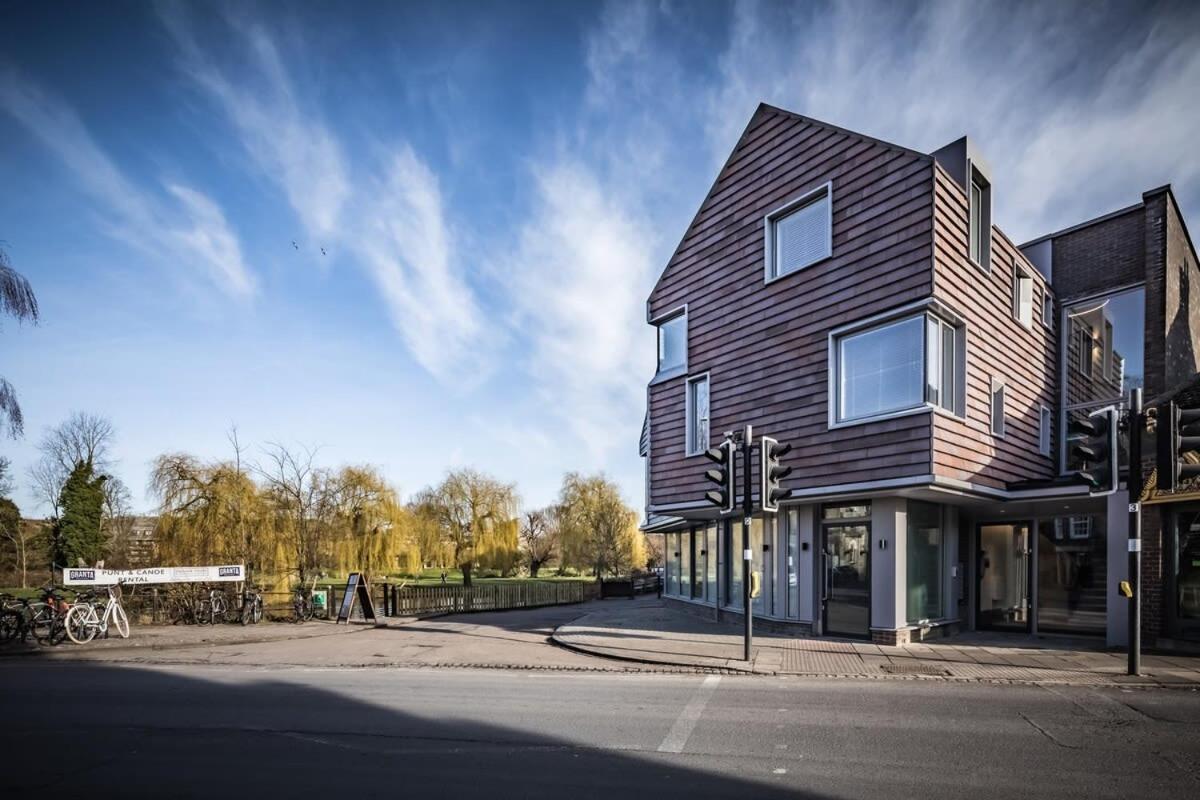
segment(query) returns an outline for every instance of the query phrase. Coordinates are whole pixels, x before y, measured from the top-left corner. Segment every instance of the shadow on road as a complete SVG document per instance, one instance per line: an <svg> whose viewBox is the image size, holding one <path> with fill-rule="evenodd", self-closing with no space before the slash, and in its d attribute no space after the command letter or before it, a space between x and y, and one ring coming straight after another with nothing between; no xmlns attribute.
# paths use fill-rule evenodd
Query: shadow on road
<svg viewBox="0 0 1200 800"><path fill-rule="evenodd" d="M595 797L686 796L690 798L818 798L773 784L770 774L751 782L682 766L681 756L590 747L525 730L460 719L485 697L449 697L444 719L429 719L350 696L344 671L318 673L329 689L279 679L247 680L245 673L215 672L211 680L185 677L170 671L131 669L79 663L0 673L5 683L21 674L39 679L18 692L11 683L0 694L0 745L11 768L0 773L0 794L11 797L34 790L69 790L97 797L288 796L332 796L331 792L362 797L419 792L436 797ZM588 707L579 707L581 730L588 726ZM405 698L388 695L382 702L403 704ZM405 681L394 682L397 691L409 690ZM637 731L638 720L630 719L630 731Z"/></svg>

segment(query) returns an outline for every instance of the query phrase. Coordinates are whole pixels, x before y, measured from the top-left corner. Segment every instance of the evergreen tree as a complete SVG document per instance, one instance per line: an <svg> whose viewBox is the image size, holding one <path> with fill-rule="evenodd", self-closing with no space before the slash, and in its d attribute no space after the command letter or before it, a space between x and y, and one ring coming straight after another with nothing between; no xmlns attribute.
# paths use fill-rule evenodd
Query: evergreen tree
<svg viewBox="0 0 1200 800"><path fill-rule="evenodd" d="M64 567L73 567L81 562L93 566L103 555L104 543L101 525L105 495L104 486L107 476L94 474L92 462L82 460L77 462L62 489L60 497L61 516L54 522L53 553L55 563Z"/></svg>

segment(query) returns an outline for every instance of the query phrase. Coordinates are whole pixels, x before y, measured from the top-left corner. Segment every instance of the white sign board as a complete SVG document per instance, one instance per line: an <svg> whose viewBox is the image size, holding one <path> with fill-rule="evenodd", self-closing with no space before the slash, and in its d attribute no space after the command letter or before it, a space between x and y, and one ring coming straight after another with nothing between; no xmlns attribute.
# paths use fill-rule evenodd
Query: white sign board
<svg viewBox="0 0 1200 800"><path fill-rule="evenodd" d="M127 570L112 570L92 568L64 568L64 585L117 585L207 582L236 582L245 580L244 564L233 565L180 567L163 567Z"/></svg>

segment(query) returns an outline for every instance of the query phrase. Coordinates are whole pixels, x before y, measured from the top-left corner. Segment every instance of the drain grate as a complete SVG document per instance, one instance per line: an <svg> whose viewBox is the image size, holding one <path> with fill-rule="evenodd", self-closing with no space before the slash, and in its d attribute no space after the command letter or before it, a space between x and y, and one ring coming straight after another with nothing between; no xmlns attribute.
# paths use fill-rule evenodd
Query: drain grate
<svg viewBox="0 0 1200 800"><path fill-rule="evenodd" d="M933 676L946 676L950 675L949 671L941 668L931 666L916 664L887 664L879 666L882 672L889 674L926 675Z"/></svg>

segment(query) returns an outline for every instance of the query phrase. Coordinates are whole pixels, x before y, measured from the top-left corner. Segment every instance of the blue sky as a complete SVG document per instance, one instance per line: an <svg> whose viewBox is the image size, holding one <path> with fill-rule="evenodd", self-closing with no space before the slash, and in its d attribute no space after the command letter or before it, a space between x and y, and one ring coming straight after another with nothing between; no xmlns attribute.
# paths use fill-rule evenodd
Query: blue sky
<svg viewBox="0 0 1200 800"><path fill-rule="evenodd" d="M159 453L182 450L213 458L229 455L224 431L235 423L244 441L318 445L323 463L377 463L406 495L438 480L448 467L471 465L513 482L531 505L550 501L565 469L604 470L619 481L630 503L643 497L637 439L654 358L654 334L644 323L644 299L757 103L762 100L927 152L966 133L977 139L996 176L996 220L1017 242L1138 201L1142 191L1170 182L1194 227L1200 224L1200 103L1200 15L1186 4L907 4L532 3L63 4L3 3L0 49L0 239L36 289L44 316L36 328L6 322L0 334L0 371L16 386L26 414L26 438L0 443L22 481L16 499L27 513L41 513L24 478L42 431L78 408L108 416L117 427L116 466L143 511L148 463Z"/></svg>

